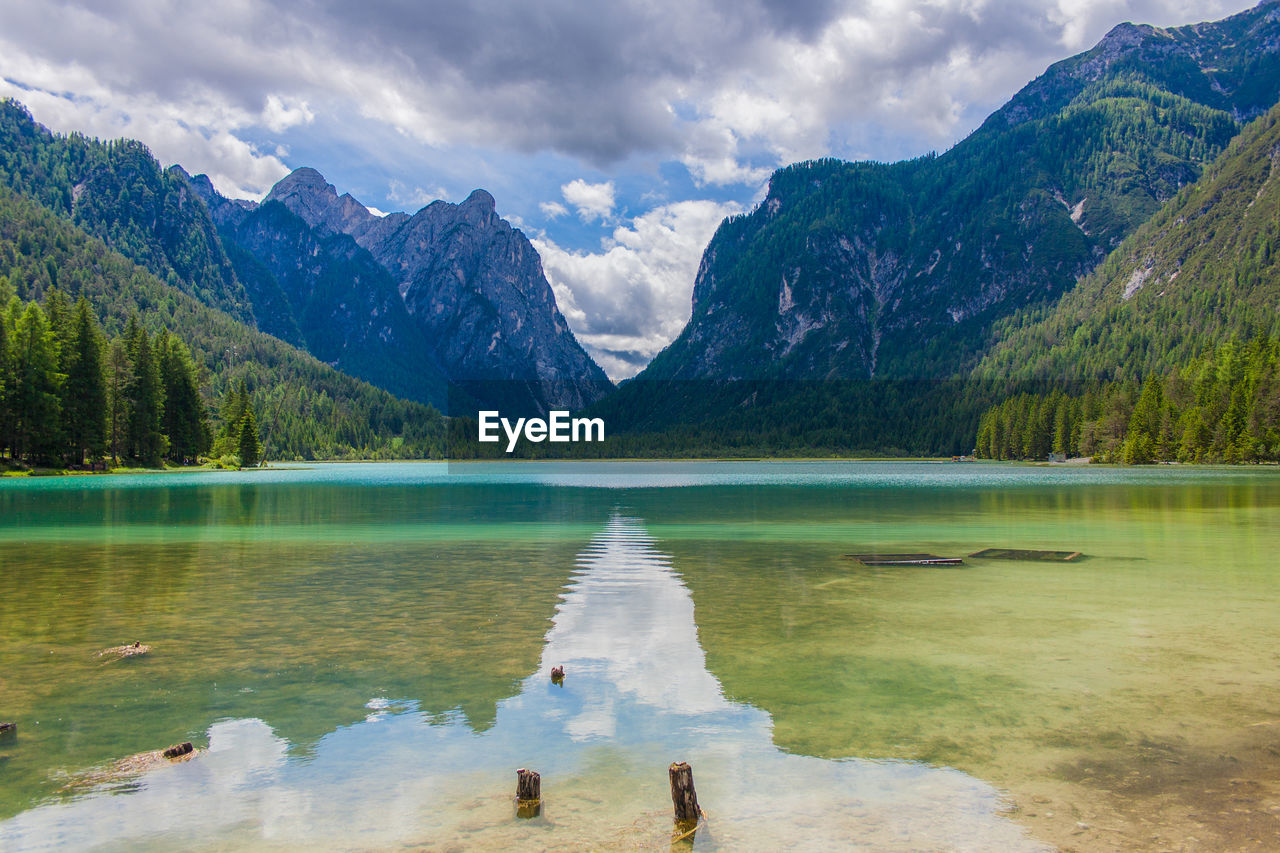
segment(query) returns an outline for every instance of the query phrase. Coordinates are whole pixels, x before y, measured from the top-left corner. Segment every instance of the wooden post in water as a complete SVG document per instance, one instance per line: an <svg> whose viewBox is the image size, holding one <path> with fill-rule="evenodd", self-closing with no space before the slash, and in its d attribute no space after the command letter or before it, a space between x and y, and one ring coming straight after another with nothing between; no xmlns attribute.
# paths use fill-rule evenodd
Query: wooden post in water
<svg viewBox="0 0 1280 853"><path fill-rule="evenodd" d="M517 812L517 817L526 819L537 817L540 813L540 774L534 771L521 768L517 770L517 790L516 794Z"/></svg>
<svg viewBox="0 0 1280 853"><path fill-rule="evenodd" d="M169 759L178 758L192 753L194 749L191 742L185 742L173 745L166 748L162 751L162 757Z"/></svg>
<svg viewBox="0 0 1280 853"><path fill-rule="evenodd" d="M701 813L698 803L690 765L684 761L669 765L670 786L676 822L691 822L696 823Z"/></svg>

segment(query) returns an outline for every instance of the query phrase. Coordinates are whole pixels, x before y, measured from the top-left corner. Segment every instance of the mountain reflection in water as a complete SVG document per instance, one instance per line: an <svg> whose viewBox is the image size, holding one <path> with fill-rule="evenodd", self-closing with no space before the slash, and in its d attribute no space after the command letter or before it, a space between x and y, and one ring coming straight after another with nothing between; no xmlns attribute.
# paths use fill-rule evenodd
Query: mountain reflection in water
<svg viewBox="0 0 1280 853"><path fill-rule="evenodd" d="M1039 850L1022 829L1000 814L999 795L991 786L958 771L911 762L835 761L785 753L773 746L771 717L753 706L728 700L704 661L689 591L638 520L615 515L584 550L548 633L539 669L523 681L519 694L499 704L495 724L478 734L460 714L430 715L402 697L371 697L365 720L330 732L305 756L289 755L288 744L259 719L224 720L209 727L209 751L192 761L156 770L135 781L121 797L104 788L71 801L47 803L0 824L0 847L7 850L96 848L161 849L291 848L340 849L414 845L463 849L603 848L665 845L672 827L666 768L674 760L690 761L707 821L695 837L695 849ZM516 820L511 800L518 766L541 772L544 814L533 821ZM563 687L551 683L550 670L560 664L567 670Z"/></svg>

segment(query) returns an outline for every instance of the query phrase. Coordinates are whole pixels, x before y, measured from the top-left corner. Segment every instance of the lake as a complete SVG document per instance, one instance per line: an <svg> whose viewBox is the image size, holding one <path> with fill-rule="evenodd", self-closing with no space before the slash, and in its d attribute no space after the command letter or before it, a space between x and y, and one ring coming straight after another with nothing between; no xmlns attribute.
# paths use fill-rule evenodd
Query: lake
<svg viewBox="0 0 1280 853"><path fill-rule="evenodd" d="M895 462L326 464L312 468L3 480L0 493L0 721L17 721L17 736L0 737L0 850L455 849L667 849L673 833L667 765L688 760L707 820L680 847L702 850L1145 850L1269 849L1280 830L1280 470L1251 468L1134 468ZM903 552L965 557L963 566L866 567L846 554ZM535 820L517 819L513 803L517 767L541 772L544 807ZM117 761L190 739L195 757L131 773ZM967 557L984 548L1081 551L1072 563ZM122 659L97 653L138 640L150 654Z"/></svg>

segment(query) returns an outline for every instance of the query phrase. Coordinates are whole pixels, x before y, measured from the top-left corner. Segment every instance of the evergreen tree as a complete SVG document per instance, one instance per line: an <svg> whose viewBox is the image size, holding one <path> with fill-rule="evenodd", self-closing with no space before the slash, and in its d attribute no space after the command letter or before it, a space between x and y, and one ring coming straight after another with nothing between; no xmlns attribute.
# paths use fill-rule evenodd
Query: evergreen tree
<svg viewBox="0 0 1280 853"><path fill-rule="evenodd" d="M1129 419L1122 448L1123 461L1127 464L1146 464L1155 460L1157 451L1156 437L1161 434L1161 413L1163 402L1163 377L1153 375L1147 378L1137 402Z"/></svg>
<svg viewBox="0 0 1280 853"><path fill-rule="evenodd" d="M165 433L169 440L169 458L180 464L192 464L200 456L209 452L211 441L207 410L200 396L196 367L186 346L176 337L164 333L159 340L156 347L161 361L161 376L165 401L163 418Z"/></svg>
<svg viewBox="0 0 1280 853"><path fill-rule="evenodd" d="M118 465L122 454L126 449L126 430L129 419L129 410L127 390L131 369L127 349L123 340L117 339L110 344L107 365L107 434L109 449L114 463Z"/></svg>
<svg viewBox="0 0 1280 853"><path fill-rule="evenodd" d="M73 334L72 325L74 319L71 306L63 292L54 286L46 294L44 301L44 310L49 326L55 337L60 366L64 366L64 359Z"/></svg>
<svg viewBox="0 0 1280 853"><path fill-rule="evenodd" d="M7 278L1 278L0 283L0 298L4 300L0 312L0 456L8 448L12 448L12 418L10 404L10 399L14 385L10 347L13 337L13 326L10 319L14 312L10 309L17 304L17 298L5 293L8 288Z"/></svg>
<svg viewBox="0 0 1280 853"><path fill-rule="evenodd" d="M260 442L257 430L257 426L252 407L247 406L240 423L238 448L242 467L256 467L260 461Z"/></svg>
<svg viewBox="0 0 1280 853"><path fill-rule="evenodd" d="M223 421L212 451L219 456L238 454L242 422L246 412L251 408L251 404L245 381L242 380L231 388L224 399L220 414Z"/></svg>
<svg viewBox="0 0 1280 853"><path fill-rule="evenodd" d="M71 335L64 349L63 364L66 378L63 384L61 400L64 434L71 464L80 466L87 456L93 462L106 453L108 400L100 331L87 302L82 298L76 306Z"/></svg>
<svg viewBox="0 0 1280 853"><path fill-rule="evenodd" d="M160 467L165 450L165 439L161 429L163 409L163 393L156 356L150 338L137 322L136 317L131 319L126 335L126 342L132 369L125 387L125 392L128 408L125 432L125 442L129 456L147 467Z"/></svg>
<svg viewBox="0 0 1280 853"><path fill-rule="evenodd" d="M57 370L57 348L54 335L39 304L29 303L15 324L14 343L12 351L16 369L16 381L11 405L14 418L13 456L27 458L33 462L50 462L56 460L60 446L60 416L59 389L62 377Z"/></svg>

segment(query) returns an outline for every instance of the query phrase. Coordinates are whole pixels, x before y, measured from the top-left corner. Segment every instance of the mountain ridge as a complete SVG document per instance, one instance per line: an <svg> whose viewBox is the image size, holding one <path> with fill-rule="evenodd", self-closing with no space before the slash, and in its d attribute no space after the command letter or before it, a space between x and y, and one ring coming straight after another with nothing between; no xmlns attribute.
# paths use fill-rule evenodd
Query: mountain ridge
<svg viewBox="0 0 1280 853"><path fill-rule="evenodd" d="M1125 241L1096 271L1040 316L1011 317L973 375L979 379L1100 381L1135 380L1190 363L1230 340L1280 336L1280 194L1280 108L1280 104L1248 125L1196 183L1189 186Z"/></svg>
<svg viewBox="0 0 1280 853"><path fill-rule="evenodd" d="M445 411L448 405L447 377L432 357L429 343L409 318L390 275L347 234L315 229L281 202L269 197L260 204L232 202L216 193L208 179L190 178L192 187L204 197L226 243L236 248L237 275L251 292L259 326L284 338L295 330L308 351L333 367L382 387L403 398L430 404Z"/></svg>
<svg viewBox="0 0 1280 853"><path fill-rule="evenodd" d="M349 235L391 274L408 312L431 345L431 353L452 381L477 400L545 411L550 408L579 409L605 396L614 386L577 341L560 312L536 251L522 232L497 214L494 196L478 188L458 205L438 199L412 215L397 213L377 217L347 193L340 196L316 169L302 168L281 179L262 203L280 202L322 233Z"/></svg>
<svg viewBox="0 0 1280 853"><path fill-rule="evenodd" d="M256 329L167 282L31 198L0 185L0 278L12 283L16 296L25 303L45 299L55 287L73 298L85 296L105 331L118 337L134 316L152 335L166 330L187 343L202 373L207 403L220 400L242 381L246 382L259 416L263 441L272 459L441 457L446 449L446 426L440 414L430 407L397 398L385 390L333 369L308 353Z"/></svg>
<svg viewBox="0 0 1280 853"><path fill-rule="evenodd" d="M791 165L774 173L766 199L750 214L725 220L704 253L694 287L691 322L634 381L682 379L750 379L809 380L962 376L977 363L996 321L1026 307L1054 302L1202 169L1239 132L1239 118L1260 113L1280 96L1280 6L1268 2L1222 21L1176 28L1120 24L1091 50L1054 64L947 153L887 164L823 160Z"/></svg>
<svg viewBox="0 0 1280 853"><path fill-rule="evenodd" d="M190 176L179 164L162 170L145 146L135 141L100 142L79 134L57 135L36 123L24 106L8 99L0 110L0 182L35 200L185 292L287 342L314 352L325 362L404 397L447 409L472 412L480 404L541 413L552 407L580 408L610 392L613 386L577 342L560 313L538 257L523 235L498 216L492 195L480 189L459 206L439 201L415 215L376 216L347 193L340 197L317 170L303 167L285 178L262 203L222 198L205 175Z"/></svg>

